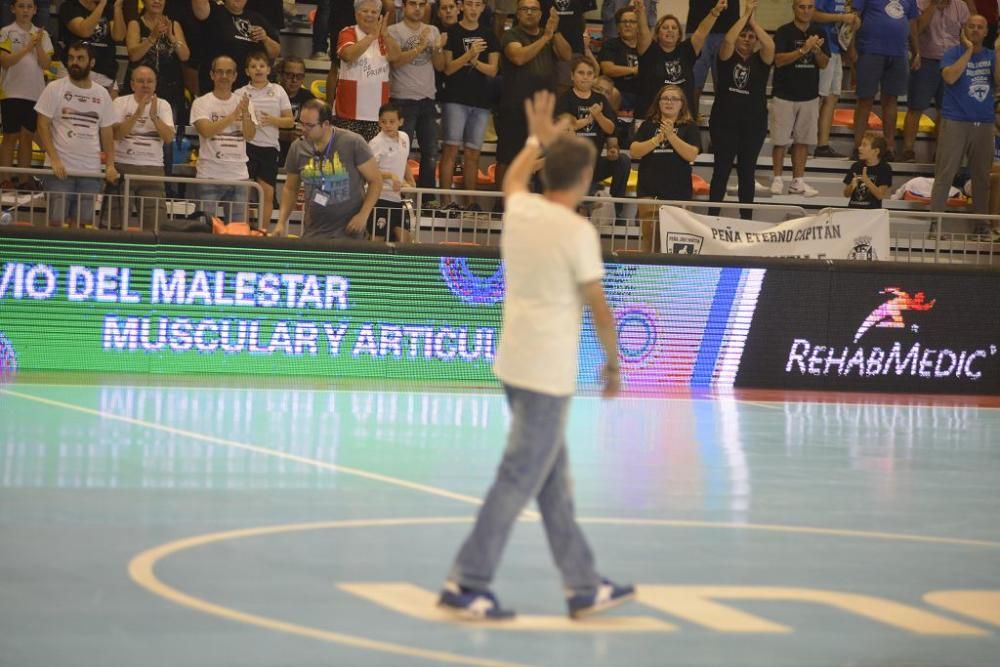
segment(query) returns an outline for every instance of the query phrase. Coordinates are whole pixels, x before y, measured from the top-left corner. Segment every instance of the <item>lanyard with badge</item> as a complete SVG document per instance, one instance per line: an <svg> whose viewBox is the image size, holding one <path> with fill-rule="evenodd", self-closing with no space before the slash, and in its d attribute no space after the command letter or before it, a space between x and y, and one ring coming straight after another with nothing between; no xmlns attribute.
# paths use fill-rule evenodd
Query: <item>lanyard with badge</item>
<svg viewBox="0 0 1000 667"><path fill-rule="evenodd" d="M321 206L327 206L333 187L333 174L326 175L323 170L324 163L330 163L332 172L332 164L330 160L334 138L332 133L323 158L319 162L317 169L320 179L319 189L313 194L313 202ZM319 153L314 153L314 158L318 157Z"/></svg>

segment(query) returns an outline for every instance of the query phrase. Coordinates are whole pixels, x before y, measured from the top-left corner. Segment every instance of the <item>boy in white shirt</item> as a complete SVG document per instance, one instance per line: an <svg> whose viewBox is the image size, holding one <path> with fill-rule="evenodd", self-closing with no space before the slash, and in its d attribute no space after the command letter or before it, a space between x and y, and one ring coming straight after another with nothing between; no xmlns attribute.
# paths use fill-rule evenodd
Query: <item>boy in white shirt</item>
<svg viewBox="0 0 1000 667"><path fill-rule="evenodd" d="M262 225L268 225L271 219L280 152L279 129L293 129L295 123L290 100L283 87L268 80L271 69L267 55L262 52L254 52L247 57L246 71L251 83L235 91L237 96L247 96L250 100L253 121L257 127L256 135L246 143L248 175L262 187L264 200L261 204L261 215Z"/></svg>
<svg viewBox="0 0 1000 667"><path fill-rule="evenodd" d="M383 237L388 241L394 240L400 243L410 243L409 224L403 220L402 198L400 190L404 185L415 187L415 181L408 162L410 143L408 135L399 129L404 121L398 108L393 103L383 104L379 111L379 125L381 130L369 143L383 178L383 185L380 197L374 207L370 221L374 236Z"/></svg>
<svg viewBox="0 0 1000 667"><path fill-rule="evenodd" d="M233 94L232 87L237 75L236 62L228 56L217 56L211 64L210 77L213 82L213 90L195 99L192 105L190 118L199 135L199 154L196 171L197 178L207 180L249 180L247 165L246 141L256 136L256 126L249 115L249 97ZM248 187L208 183L198 186L199 202L203 210L211 216L216 214L219 204L223 205L226 222L249 222L246 204Z"/></svg>
<svg viewBox="0 0 1000 667"><path fill-rule="evenodd" d="M32 20L36 12L35 0L12 0L15 21L0 30L0 97L0 114L3 126L3 140L0 144L0 166L12 166L16 144L18 148L18 167L31 168L32 143L37 124L37 116L34 106L45 87L43 70L49 66L54 49L50 37L46 31L33 25ZM21 179L11 178L4 181L1 189L38 186L32 178Z"/></svg>

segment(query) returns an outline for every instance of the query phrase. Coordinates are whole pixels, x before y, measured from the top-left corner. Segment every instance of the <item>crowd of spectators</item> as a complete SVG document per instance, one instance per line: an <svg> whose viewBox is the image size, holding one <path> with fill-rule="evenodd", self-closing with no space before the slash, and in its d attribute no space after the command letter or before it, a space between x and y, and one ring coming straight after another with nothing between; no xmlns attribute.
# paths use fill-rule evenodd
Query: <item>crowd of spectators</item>
<svg viewBox="0 0 1000 667"><path fill-rule="evenodd" d="M890 163L896 160L897 98L906 94L909 106L903 115L901 161L916 161L915 141L922 114L934 106L939 136L933 208L941 211L952 179L964 164L972 181L974 210L986 213L994 142L995 14L971 0L790 0L793 20L770 33L756 20L757 0L689 0L686 26L674 14L658 14L654 0L606 0L599 9L604 23L601 48L593 48L583 15L597 6L578 0L318 0L312 37L312 58L328 65L325 102L315 100L305 84L306 64L300 57L281 53L280 32L289 8L280 0L103 0L63 0L53 21L31 0L9 0L0 34L0 113L4 129L0 166L30 166L32 137L37 140L56 176L45 179L47 191L67 194L48 210L51 223L87 219L99 182L84 176L102 170L110 183L123 173L151 176L171 174L174 141L189 122L198 133L198 197L230 221L247 221L245 180L260 186L262 220L270 221L280 166L287 172L276 229L282 234L302 185L311 236L353 236L373 228L377 210L398 208L402 185L449 189L460 169L466 190L478 187L480 155L491 119L497 139L495 181L501 183L507 166L529 138L522 102L540 89L558 93L557 113L601 154L594 171L594 188L609 178L611 195L625 196L632 164L637 164L636 194L644 199L692 199L692 164L705 148L701 127L707 123L714 164L708 199L722 202L735 163L738 201L751 204L762 187L753 177L766 139L772 140L772 194L785 194L785 152L791 153L792 177L786 193L810 198L819 192L804 179L811 146L817 158L845 158L829 145L831 126L848 67L856 79L853 164L844 179L850 206L881 206L893 179ZM396 212L378 219L383 236L407 238ZM653 247L652 206L639 211L645 248ZM868 133L869 112L878 98L883 122L881 138ZM38 182L25 176L5 178L3 188L32 189ZM701 96L711 71L714 95L709 113L702 114ZM477 206L444 195L434 204L457 209ZM163 184L143 183L142 195L162 198ZM118 45L124 45L128 62L119 81ZM65 69L45 84L56 59ZM149 215L162 216L162 205L149 204Z"/></svg>

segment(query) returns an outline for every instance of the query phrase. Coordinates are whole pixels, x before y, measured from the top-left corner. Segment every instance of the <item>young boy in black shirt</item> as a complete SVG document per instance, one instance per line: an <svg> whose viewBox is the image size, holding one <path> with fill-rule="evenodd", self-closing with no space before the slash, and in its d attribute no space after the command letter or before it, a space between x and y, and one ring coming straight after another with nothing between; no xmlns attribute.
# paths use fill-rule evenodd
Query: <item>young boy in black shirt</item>
<svg viewBox="0 0 1000 667"><path fill-rule="evenodd" d="M864 137L859 148L859 160L853 164L844 179L844 196L849 197L848 208L882 209L882 200L888 196L892 185L893 173L890 163L881 161L887 150L887 142L883 136L868 132Z"/></svg>

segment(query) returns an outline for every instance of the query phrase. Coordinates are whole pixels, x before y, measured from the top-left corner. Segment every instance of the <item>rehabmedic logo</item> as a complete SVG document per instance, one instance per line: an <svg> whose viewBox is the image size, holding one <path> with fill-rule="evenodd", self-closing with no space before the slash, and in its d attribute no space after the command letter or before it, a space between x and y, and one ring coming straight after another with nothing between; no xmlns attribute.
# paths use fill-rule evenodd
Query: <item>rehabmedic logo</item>
<svg viewBox="0 0 1000 667"><path fill-rule="evenodd" d="M784 371L789 374L869 378L880 376L910 376L931 380L949 378L977 381L983 377L982 362L998 354L998 344L991 343L972 349L931 348L920 341L921 327L933 325L929 313L934 309L937 299L927 297L923 291L912 294L898 287L889 286L879 292L887 299L863 318L849 344L838 341L822 341L823 345L805 338L796 338L792 341ZM865 336L878 329L896 330L896 340L878 345L865 345Z"/></svg>

